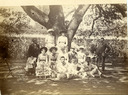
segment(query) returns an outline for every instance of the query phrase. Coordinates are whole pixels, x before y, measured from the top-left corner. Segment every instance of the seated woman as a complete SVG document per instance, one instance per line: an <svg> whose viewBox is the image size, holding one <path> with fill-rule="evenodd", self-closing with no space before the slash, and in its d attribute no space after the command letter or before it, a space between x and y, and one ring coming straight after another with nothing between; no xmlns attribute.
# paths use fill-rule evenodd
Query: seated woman
<svg viewBox="0 0 128 95"><path fill-rule="evenodd" d="M51 77L55 77L56 68L58 55L57 51L56 53L57 49L56 47L51 47L50 50L49 59L49 63L51 70Z"/></svg>
<svg viewBox="0 0 128 95"><path fill-rule="evenodd" d="M25 74L30 75L35 74L35 70L34 66L36 61L36 57L30 56L32 57L28 57L25 69L27 73Z"/></svg>
<svg viewBox="0 0 128 95"><path fill-rule="evenodd" d="M50 75L50 70L48 62L48 55L46 54L47 50L47 48L46 47L42 47L40 50L41 53L39 55L37 61L36 74L37 77L42 78L40 77L45 76L45 78Z"/></svg>

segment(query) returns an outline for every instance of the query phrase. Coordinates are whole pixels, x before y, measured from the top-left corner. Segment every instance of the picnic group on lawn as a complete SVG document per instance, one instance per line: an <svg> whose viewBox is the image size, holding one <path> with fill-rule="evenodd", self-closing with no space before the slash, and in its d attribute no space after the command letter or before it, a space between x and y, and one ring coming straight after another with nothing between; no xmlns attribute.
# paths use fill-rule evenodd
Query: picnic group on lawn
<svg viewBox="0 0 128 95"><path fill-rule="evenodd" d="M45 78L45 79L50 78L55 80L66 79L79 78L83 79L89 77L95 77L95 75L98 75L100 78L102 74L102 71L104 71L105 66L104 60L105 62L105 52L110 48L108 47L107 46L105 42L104 44L104 38L101 38L101 42L98 49L97 50L93 50L93 52L90 51L84 51L85 46L78 46L73 40L71 46L70 51L68 51L68 39L67 39L65 31L61 31L61 35L58 38L56 46L55 43L55 39L53 35L54 31L53 29L49 29L48 31L48 35L45 39L45 46L41 47L39 45L36 38L32 39L32 43L29 47L28 52L28 58L27 60L25 69L27 73L25 73L29 76L30 75L34 75L38 78L40 79ZM99 69L99 66L102 65L102 70ZM75 40L75 39L76 38L72 39ZM86 53L88 52L88 54Z"/></svg>

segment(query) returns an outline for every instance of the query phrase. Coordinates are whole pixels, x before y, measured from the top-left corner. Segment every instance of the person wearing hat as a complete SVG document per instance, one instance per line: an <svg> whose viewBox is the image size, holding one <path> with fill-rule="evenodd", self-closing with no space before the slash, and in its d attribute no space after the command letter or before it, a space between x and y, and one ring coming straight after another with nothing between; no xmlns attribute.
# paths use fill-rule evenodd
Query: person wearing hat
<svg viewBox="0 0 128 95"><path fill-rule="evenodd" d="M65 34L66 32L65 31L61 31L61 36L58 37L57 44L58 49L61 50L61 48L66 48L68 44L68 39Z"/></svg>
<svg viewBox="0 0 128 95"><path fill-rule="evenodd" d="M47 52L47 48L46 47L42 47L40 50L40 53L37 60L36 74L37 77L42 78L40 77L45 76L45 78L50 75L50 70L48 62L48 56L46 52Z"/></svg>
<svg viewBox="0 0 128 95"><path fill-rule="evenodd" d="M86 56L83 52L84 48L85 47L81 46L79 48L79 52L77 53L78 63L81 64L85 62Z"/></svg>
<svg viewBox="0 0 128 95"><path fill-rule="evenodd" d="M55 77L56 69L56 64L58 56L57 49L56 47L52 47L48 50L50 51L49 56L49 63L51 70L51 77Z"/></svg>
<svg viewBox="0 0 128 95"><path fill-rule="evenodd" d="M45 46L49 49L54 46L55 46L55 36L53 35L54 31L53 29L50 29L46 32L48 32L48 34L45 39Z"/></svg>

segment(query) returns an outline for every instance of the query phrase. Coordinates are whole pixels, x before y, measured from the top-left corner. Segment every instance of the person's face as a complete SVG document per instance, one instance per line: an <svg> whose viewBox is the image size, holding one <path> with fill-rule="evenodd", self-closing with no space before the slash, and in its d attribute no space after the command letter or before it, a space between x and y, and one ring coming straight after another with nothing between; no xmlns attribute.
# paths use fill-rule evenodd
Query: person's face
<svg viewBox="0 0 128 95"><path fill-rule="evenodd" d="M63 63L65 62L65 58L62 58L60 59L62 64Z"/></svg>
<svg viewBox="0 0 128 95"><path fill-rule="evenodd" d="M73 52L73 49L71 47L70 51Z"/></svg>
<svg viewBox="0 0 128 95"><path fill-rule="evenodd" d="M38 42L35 40L32 42L35 44Z"/></svg>
<svg viewBox="0 0 128 95"><path fill-rule="evenodd" d="M45 50L43 48L41 51L42 54L45 54Z"/></svg>
<svg viewBox="0 0 128 95"><path fill-rule="evenodd" d="M76 64L76 59L72 59L72 63Z"/></svg>
<svg viewBox="0 0 128 95"><path fill-rule="evenodd" d="M52 35L52 32L49 32L49 35Z"/></svg>
<svg viewBox="0 0 128 95"><path fill-rule="evenodd" d="M53 48L52 53L55 53L57 51L54 49Z"/></svg>
<svg viewBox="0 0 128 95"><path fill-rule="evenodd" d="M83 49L80 49L80 52L83 52Z"/></svg>
<svg viewBox="0 0 128 95"><path fill-rule="evenodd" d="M65 33L60 34L63 36L65 36Z"/></svg>
<svg viewBox="0 0 128 95"><path fill-rule="evenodd" d="M101 42L104 42L104 39L101 39Z"/></svg>

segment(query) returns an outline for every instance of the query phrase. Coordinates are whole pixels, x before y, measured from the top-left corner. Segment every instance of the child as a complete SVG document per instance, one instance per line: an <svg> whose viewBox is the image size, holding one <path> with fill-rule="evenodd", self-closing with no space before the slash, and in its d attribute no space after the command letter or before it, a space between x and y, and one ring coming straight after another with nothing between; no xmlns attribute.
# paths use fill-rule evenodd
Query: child
<svg viewBox="0 0 128 95"><path fill-rule="evenodd" d="M41 51L41 52L38 57L37 62L36 72L36 76L40 78L43 76L45 76L45 78L50 75L50 70L48 62L48 55L46 54L47 50L47 48L46 47L42 47L40 51Z"/></svg>
<svg viewBox="0 0 128 95"><path fill-rule="evenodd" d="M30 75L35 74L35 70L34 66L36 61L36 57L30 56L32 57L28 57L25 69L27 73L27 75Z"/></svg>

